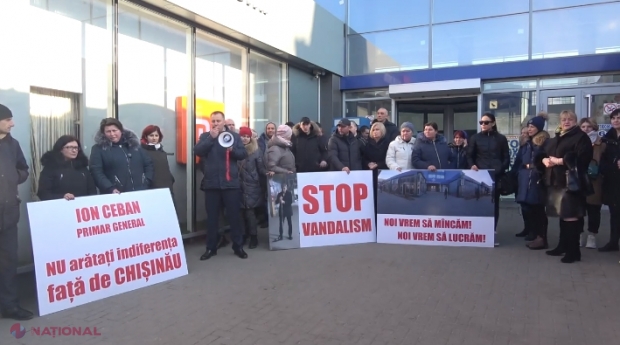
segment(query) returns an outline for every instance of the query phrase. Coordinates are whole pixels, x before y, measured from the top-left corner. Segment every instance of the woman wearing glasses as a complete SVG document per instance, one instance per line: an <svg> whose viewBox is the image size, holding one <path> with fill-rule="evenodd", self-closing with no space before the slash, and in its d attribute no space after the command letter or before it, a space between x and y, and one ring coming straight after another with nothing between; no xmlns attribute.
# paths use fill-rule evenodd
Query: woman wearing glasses
<svg viewBox="0 0 620 345"><path fill-rule="evenodd" d="M497 131L495 115L488 112L483 114L479 122L481 131L472 136L468 143L467 150L467 157L468 163L472 170L476 171L480 169L494 170L494 181L499 181L499 178L504 175L510 166L510 156L508 142L506 137ZM493 200L494 204L495 230L497 232L497 225L499 217L499 200L500 196L499 189L495 187ZM499 245L496 240L495 245Z"/></svg>
<svg viewBox="0 0 620 345"><path fill-rule="evenodd" d="M42 156L41 161L43 168L38 181L38 197L43 201L47 200L60 199L72 200L78 197L92 195L96 195L97 191L92 177L88 169L88 159L82 150L81 145L78 139L72 136L64 135L59 138L54 145L52 150L47 152Z"/></svg>

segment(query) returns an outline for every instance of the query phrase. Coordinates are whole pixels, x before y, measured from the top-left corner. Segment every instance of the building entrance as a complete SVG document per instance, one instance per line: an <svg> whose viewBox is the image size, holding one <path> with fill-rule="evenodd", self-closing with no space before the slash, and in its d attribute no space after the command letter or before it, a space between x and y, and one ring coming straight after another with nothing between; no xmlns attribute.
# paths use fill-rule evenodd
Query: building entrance
<svg viewBox="0 0 620 345"><path fill-rule="evenodd" d="M410 122L414 124L416 131L421 132L424 130L424 124L430 122L434 122L438 124L439 133L443 134L448 142L452 141L453 132L456 130L462 130L466 132L469 137L477 132L478 110L478 97L474 96L460 97L430 99L406 101L401 101L396 103L396 115L397 123Z"/></svg>

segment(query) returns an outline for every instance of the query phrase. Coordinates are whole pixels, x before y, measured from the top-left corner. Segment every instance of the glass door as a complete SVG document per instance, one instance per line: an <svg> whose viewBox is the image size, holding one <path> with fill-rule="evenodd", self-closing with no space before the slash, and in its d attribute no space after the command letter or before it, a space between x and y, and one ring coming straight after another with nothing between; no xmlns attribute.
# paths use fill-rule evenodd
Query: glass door
<svg viewBox="0 0 620 345"><path fill-rule="evenodd" d="M578 118L586 117L587 115L581 111L582 102L581 101L581 94L580 90L555 90L551 91L540 91L540 110L548 113L549 119L548 117L547 130L552 138L555 136L555 129L560 125L559 115L562 111L567 110L575 112Z"/></svg>
<svg viewBox="0 0 620 345"><path fill-rule="evenodd" d="M595 120L599 126L599 135L603 135L611 128L609 116L611 112L620 107L620 87L611 87L607 88L601 88L582 90L582 98L584 99L583 112L586 116Z"/></svg>

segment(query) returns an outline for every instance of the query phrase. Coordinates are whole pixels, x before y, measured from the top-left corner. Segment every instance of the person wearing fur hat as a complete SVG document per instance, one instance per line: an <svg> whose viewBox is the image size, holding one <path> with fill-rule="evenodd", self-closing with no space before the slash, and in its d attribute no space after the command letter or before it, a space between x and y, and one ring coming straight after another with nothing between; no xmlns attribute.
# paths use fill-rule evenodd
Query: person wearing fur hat
<svg viewBox="0 0 620 345"><path fill-rule="evenodd" d="M556 129L554 138L550 139L546 147L542 162L546 168L545 173L545 180L548 191L547 214L551 216L560 217L560 237L557 247L545 253L552 256L559 256L564 255L560 262L569 263L582 260L579 245L579 237L584 225L584 218L586 214L586 198L589 194L589 187L586 182L586 176L589 165L593 157L593 150L591 142L587 134L582 131L577 124L578 119L574 111L567 110L560 112L560 126ZM569 192L568 187L573 188Z"/></svg>
<svg viewBox="0 0 620 345"><path fill-rule="evenodd" d="M546 188L543 183L540 183L544 175L544 169L538 169L541 167L536 164L536 159L545 153L546 145L550 136L544 129L546 120L546 113L541 113L527 122L528 138L520 147L515 158L510 174L515 175L517 182L517 190L515 194L515 201L521 205L522 209L525 228L525 232L533 237L533 242L527 244L528 248L533 250L548 249L547 235L548 219L545 210L546 200Z"/></svg>
<svg viewBox="0 0 620 345"><path fill-rule="evenodd" d="M248 157L238 162L242 195L241 206L241 214L245 231L244 239L250 238L249 249L254 249L258 246L257 231L258 223L256 215L256 209L264 206L265 202L262 191L260 180L266 174L261 151L258 146L257 139L253 137L252 130L248 127L240 127L239 134L247 152Z"/></svg>
<svg viewBox="0 0 620 345"><path fill-rule="evenodd" d="M413 124L409 122L404 122L400 128L400 135L395 138L389 145L386 157L386 164L390 170L397 170L399 171L412 169L412 164L411 160L414 144L416 140L415 138L416 132Z"/></svg>
<svg viewBox="0 0 620 345"><path fill-rule="evenodd" d="M153 162L154 172L153 180L150 188L154 189L161 188L168 188L172 194L175 180L170 170L168 159L168 154L165 152L161 143L163 139L163 134L159 126L153 125L149 125L142 131L141 141L142 147L149 156Z"/></svg>
<svg viewBox="0 0 620 345"><path fill-rule="evenodd" d="M42 170L39 177L37 195L41 201L59 199L73 200L77 197L96 195L97 191L94 181L88 167L89 160L84 153L80 141L76 138L69 135L63 135L57 140L52 149L44 154L41 159Z"/></svg>
<svg viewBox="0 0 620 345"><path fill-rule="evenodd" d="M586 198L587 223L587 232L582 232L580 240L580 246L592 249L597 249L596 238L600 225L601 219L602 197L603 192L602 187L603 178L599 173L599 167L602 155L606 148L606 143L603 143L602 139L598 134L599 127L595 120L591 118L582 118L579 123L580 129L587 134L592 144L593 150L593 159L590 164L588 170L588 175L592 184L594 193Z"/></svg>
<svg viewBox="0 0 620 345"><path fill-rule="evenodd" d="M140 145L140 141L134 132L124 128L121 122L113 118L107 118L101 121L99 130L96 134L95 139L96 144L92 146L90 158L90 170L96 185L101 193L105 194L137 191L149 189L154 177L153 161Z"/></svg>
<svg viewBox="0 0 620 345"><path fill-rule="evenodd" d="M301 173L306 172L317 172L327 167L327 151L320 134L320 130L316 123L312 121L307 117L303 117L300 122L293 127L291 140L292 144L291 150L295 157L296 167L296 171Z"/></svg>
<svg viewBox="0 0 620 345"><path fill-rule="evenodd" d="M467 153L466 149L467 145L467 133L462 130L455 130L453 137L453 142L448 144L452 152L454 158L452 164L452 169L468 169L469 167L467 161Z"/></svg>

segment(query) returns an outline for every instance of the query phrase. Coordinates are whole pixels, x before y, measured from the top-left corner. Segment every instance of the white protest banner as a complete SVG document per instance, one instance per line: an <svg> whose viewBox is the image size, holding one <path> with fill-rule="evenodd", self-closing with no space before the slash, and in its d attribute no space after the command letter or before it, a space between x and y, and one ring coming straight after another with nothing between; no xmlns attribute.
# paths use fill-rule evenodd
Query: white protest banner
<svg viewBox="0 0 620 345"><path fill-rule="evenodd" d="M300 199L299 204L299 221L300 247L311 247L376 242L373 186L371 171L351 171L349 175L344 172L298 173L297 178Z"/></svg>
<svg viewBox="0 0 620 345"><path fill-rule="evenodd" d="M410 170L402 171L382 170L379 174L377 212L377 243L450 246L494 247L494 203L493 196L495 184L488 170L438 170L433 172L426 170Z"/></svg>
<svg viewBox="0 0 620 345"><path fill-rule="evenodd" d="M65 199L28 203L28 211L32 240L40 316L45 315L183 276L188 273L184 249L175 209L168 188L145 191L84 197L69 201Z"/></svg>

